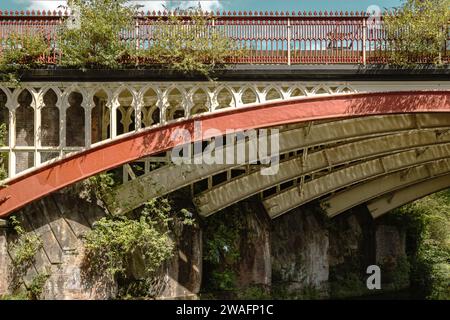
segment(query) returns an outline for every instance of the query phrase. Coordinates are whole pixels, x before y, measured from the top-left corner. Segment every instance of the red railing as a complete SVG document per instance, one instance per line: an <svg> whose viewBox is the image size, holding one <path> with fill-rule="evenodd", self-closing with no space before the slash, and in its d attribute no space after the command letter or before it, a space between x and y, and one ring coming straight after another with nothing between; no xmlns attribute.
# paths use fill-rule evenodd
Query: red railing
<svg viewBox="0 0 450 320"><path fill-rule="evenodd" d="M386 57L385 50L387 42L385 31L380 17L378 24L376 18L370 17L364 12L254 12L206 12L202 14L211 16L208 27L217 29L238 43L242 53L232 59L232 63L253 64L354 64L386 63ZM68 12L32 11L0 11L0 52L8 36L14 33L37 32L44 33L51 49L56 49L57 29L68 15ZM169 13L153 11L139 14L136 18L136 26L121 34L121 40L132 46L145 47L151 45L155 22L159 19L165 17ZM446 62L450 62L450 37L443 46L442 59ZM43 62L53 64L58 62L57 50L51 50L51 54L43 58ZM184 12L178 12L179 16Z"/></svg>

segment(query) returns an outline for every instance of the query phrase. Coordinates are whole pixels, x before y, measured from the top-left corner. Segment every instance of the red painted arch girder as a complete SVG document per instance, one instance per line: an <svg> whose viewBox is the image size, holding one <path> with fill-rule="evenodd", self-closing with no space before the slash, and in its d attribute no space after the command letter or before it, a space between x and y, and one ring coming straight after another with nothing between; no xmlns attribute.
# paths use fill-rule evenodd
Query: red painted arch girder
<svg viewBox="0 0 450 320"><path fill-rule="evenodd" d="M412 91L406 92L373 93L305 98L286 101L279 101L250 107L246 107L210 114L149 129L111 141L31 171L26 174L8 181L8 186L0 190L0 217L4 217L27 204L65 187L103 171L113 168L149 155L169 150L180 142L169 139L176 129L185 129L190 133L192 141L199 140L202 136L194 133L194 121L200 124L203 133L209 129L213 129L217 132L224 133L228 130L242 130L262 128L285 124L295 123L314 120L401 113L432 112L450 112L450 91ZM203 135L203 140L212 136Z"/></svg>

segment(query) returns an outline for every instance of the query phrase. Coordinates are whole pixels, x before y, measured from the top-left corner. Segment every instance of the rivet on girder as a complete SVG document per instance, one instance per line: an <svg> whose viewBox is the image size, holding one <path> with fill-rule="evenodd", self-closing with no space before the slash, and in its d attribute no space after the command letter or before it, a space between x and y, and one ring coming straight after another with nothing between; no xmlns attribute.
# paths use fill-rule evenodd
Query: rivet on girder
<svg viewBox="0 0 450 320"><path fill-rule="evenodd" d="M389 205L392 201L395 195L395 192L391 192L387 194L386 199L387 203L389 203Z"/></svg>
<svg viewBox="0 0 450 320"><path fill-rule="evenodd" d="M311 129L314 124L314 121L310 121L309 123L308 121L308 124L305 130L304 136L307 137L310 133Z"/></svg>
<svg viewBox="0 0 450 320"><path fill-rule="evenodd" d="M2 204L11 198L11 196L8 196L0 198L0 204Z"/></svg>
<svg viewBox="0 0 450 320"><path fill-rule="evenodd" d="M428 177L430 178L434 177L434 175L431 168L432 165L429 163L428 163L424 165L425 169L427 172ZM439 166L439 163L443 163L439 161L438 164Z"/></svg>
<svg viewBox="0 0 450 320"><path fill-rule="evenodd" d="M402 181L406 179L409 175L411 172L413 168L408 168L406 169L402 171L401 170L400 176L400 180L402 180Z"/></svg>
<svg viewBox="0 0 450 320"><path fill-rule="evenodd" d="M445 129L447 130L435 130L436 139L439 140L445 135L450 134L450 129Z"/></svg>
<svg viewBox="0 0 450 320"><path fill-rule="evenodd" d="M386 173L388 172L385 166L384 162L382 158L380 158L379 161L381 167L383 172Z"/></svg>
<svg viewBox="0 0 450 320"><path fill-rule="evenodd" d="M415 125L417 129L421 129L422 128L420 122L418 118L418 115L417 114L413 114L414 120Z"/></svg>
<svg viewBox="0 0 450 320"><path fill-rule="evenodd" d="M330 160L326 149L323 152L324 157L326 161L328 167L327 168L330 173L332 169L332 164Z"/></svg>
<svg viewBox="0 0 450 320"><path fill-rule="evenodd" d="M419 148L415 150L416 158L421 156L421 155L427 151L428 147L421 147L423 148Z"/></svg>
<svg viewBox="0 0 450 320"><path fill-rule="evenodd" d="M125 164L127 165L124 165L125 172L128 174L127 177L128 179L128 175L131 179L131 180L135 180L136 179L136 175L133 170L131 166L129 164Z"/></svg>

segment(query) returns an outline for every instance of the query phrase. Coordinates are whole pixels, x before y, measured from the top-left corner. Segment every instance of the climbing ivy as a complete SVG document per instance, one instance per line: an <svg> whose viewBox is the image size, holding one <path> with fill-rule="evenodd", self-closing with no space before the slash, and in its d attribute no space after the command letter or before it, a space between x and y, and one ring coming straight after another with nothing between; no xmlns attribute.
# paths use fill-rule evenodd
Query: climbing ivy
<svg viewBox="0 0 450 320"><path fill-rule="evenodd" d="M26 284L23 280L23 278L34 264L37 252L43 247L43 242L39 235L29 232L28 234L15 216L10 216L10 222L17 236L17 237L9 246L8 250L10 254L13 269L12 270L10 282L10 288L13 294L8 299L23 299L25 298L35 300L39 299L42 293L46 281L50 275L48 272L39 272L34 276L29 284ZM25 293L23 290L25 287Z"/></svg>
<svg viewBox="0 0 450 320"><path fill-rule="evenodd" d="M95 270L105 270L114 276L125 273L127 265L133 253L140 251L145 261L146 269L147 274L153 274L158 268L171 254L173 247L169 237L169 215L171 207L168 201L164 198L157 207L155 199L149 202L143 208L139 217L135 219L126 216L110 217L104 217L95 223L92 230L86 234L85 239L86 248L91 267Z"/></svg>
<svg viewBox="0 0 450 320"><path fill-rule="evenodd" d="M9 251L11 254L11 260L15 271L22 275L31 267L34 261L36 253L42 248L43 244L42 240L37 234L31 233L26 233L20 223L15 216L11 216L10 221L18 237L10 246Z"/></svg>
<svg viewBox="0 0 450 320"><path fill-rule="evenodd" d="M153 286L157 283L158 273L163 263L173 256L174 242L170 239L174 221L179 221L185 225L193 225L193 219L187 210L182 210L178 213L173 209L171 201L167 198L149 200L141 209L136 210L128 215L114 216L109 215L101 219L94 224L92 230L86 233L84 237L86 252L86 258L85 265L87 269L87 273L93 276L107 272L120 284L120 293L121 297L152 296L158 295ZM133 274L133 270L136 266L140 264L141 268ZM136 272L140 275L136 279Z"/></svg>
<svg viewBox="0 0 450 320"><path fill-rule="evenodd" d="M33 300L39 300L44 290L44 286L46 282L50 276L50 274L46 272L41 272L34 276L31 282L27 287L27 293L28 299Z"/></svg>

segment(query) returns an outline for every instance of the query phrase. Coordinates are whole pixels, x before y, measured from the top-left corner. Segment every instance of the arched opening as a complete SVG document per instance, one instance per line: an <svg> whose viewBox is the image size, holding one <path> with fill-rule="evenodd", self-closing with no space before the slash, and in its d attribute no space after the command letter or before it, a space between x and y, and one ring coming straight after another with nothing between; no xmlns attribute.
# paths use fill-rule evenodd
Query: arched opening
<svg viewBox="0 0 450 320"><path fill-rule="evenodd" d="M0 89L0 129L1 135L0 146L8 146L9 144L9 110L6 106L7 100L7 96L2 89L1 91Z"/></svg>
<svg viewBox="0 0 450 320"><path fill-rule="evenodd" d="M133 97L129 90L123 90L119 95L118 99L119 101L119 106L116 110L116 114L117 124L116 123L117 131L117 135L123 134L135 130L135 112L133 106Z"/></svg>
<svg viewBox="0 0 450 320"><path fill-rule="evenodd" d="M153 124L157 124L160 123L161 119L160 121L161 116L160 114L160 110L161 109L157 108L151 113L151 118L153 122Z"/></svg>
<svg viewBox="0 0 450 320"><path fill-rule="evenodd" d="M59 110L56 105L58 98L55 92L50 88L45 94L43 98L44 105L41 111L41 124L40 137L42 146L59 146L59 134L60 130L59 121Z"/></svg>
<svg viewBox="0 0 450 320"><path fill-rule="evenodd" d="M257 101L257 96L253 89L247 88L242 94L241 100L243 104L247 104L256 103Z"/></svg>
<svg viewBox="0 0 450 320"><path fill-rule="evenodd" d="M193 105L190 114L193 115L208 112L208 97L206 93L203 89L197 89L194 93L192 97L192 99Z"/></svg>
<svg viewBox="0 0 450 320"><path fill-rule="evenodd" d="M339 91L342 93L353 93L353 90L347 87L344 88Z"/></svg>
<svg viewBox="0 0 450 320"><path fill-rule="evenodd" d="M23 90L18 97L18 103L19 105L15 111L16 117L16 146L34 146L34 110L31 105L32 101L32 97L31 93L27 90Z"/></svg>
<svg viewBox="0 0 450 320"><path fill-rule="evenodd" d="M306 96L305 92L299 88L294 88L291 93L290 96L291 97L299 97Z"/></svg>
<svg viewBox="0 0 450 320"><path fill-rule="evenodd" d="M160 123L160 110L157 106L158 99L158 95L154 89L150 88L144 94L144 104L142 108L141 115L141 127L148 127Z"/></svg>
<svg viewBox="0 0 450 320"><path fill-rule="evenodd" d="M217 101L218 105L217 105L216 109L222 109L226 108L233 107L233 96L231 92L228 89L224 88L222 89L221 89L217 95Z"/></svg>
<svg viewBox="0 0 450 320"><path fill-rule="evenodd" d="M101 91L96 92L93 98L94 102L94 107L91 111L91 142L96 143L109 138L110 136L109 123L110 125L110 109L107 107L108 97L107 93L103 90L99 90Z"/></svg>
<svg viewBox="0 0 450 320"><path fill-rule="evenodd" d="M266 97L266 101L281 99L282 98L280 93L274 88L272 88L267 92Z"/></svg>
<svg viewBox="0 0 450 320"><path fill-rule="evenodd" d="M182 104L183 101L182 94L179 89L175 88L169 92L168 97L168 107L166 113L166 120L169 121L175 119L180 118L185 116L184 111Z"/></svg>
<svg viewBox="0 0 450 320"><path fill-rule="evenodd" d="M1 137L0 143L0 147L9 145L9 111L6 106L7 100L7 95L0 89L0 133ZM0 181L8 177L8 168L9 152L0 152Z"/></svg>
<svg viewBox="0 0 450 320"><path fill-rule="evenodd" d="M177 119L185 117L185 113L184 110L178 109L173 112L173 116L172 117L174 120Z"/></svg>
<svg viewBox="0 0 450 320"><path fill-rule="evenodd" d="M320 87L316 89L314 93L318 95L321 94L326 94L330 93L325 89L326 88Z"/></svg>
<svg viewBox="0 0 450 320"><path fill-rule="evenodd" d="M23 90L18 97L18 103L19 105L15 111L16 119L16 146L34 146L34 110L31 105L33 99L31 93L27 90ZM34 152L22 151L20 152L16 152L16 174L31 167L34 165Z"/></svg>
<svg viewBox="0 0 450 320"><path fill-rule="evenodd" d="M66 146L70 147L85 146L85 111L81 104L83 100L83 96L77 92L71 92L68 98L69 107L66 111Z"/></svg>

